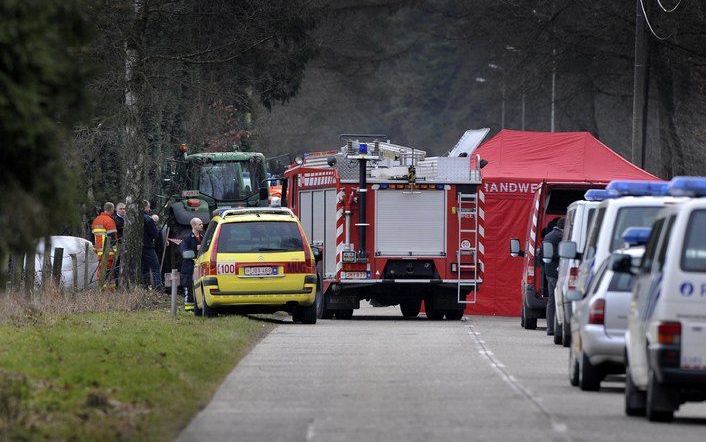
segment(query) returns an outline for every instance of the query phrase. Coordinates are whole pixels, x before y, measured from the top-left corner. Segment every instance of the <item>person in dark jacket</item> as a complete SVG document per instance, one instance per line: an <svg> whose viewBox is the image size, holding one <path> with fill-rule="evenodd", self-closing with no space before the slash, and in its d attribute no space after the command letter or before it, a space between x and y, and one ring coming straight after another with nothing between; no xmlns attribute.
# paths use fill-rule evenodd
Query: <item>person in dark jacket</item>
<svg viewBox="0 0 706 442"><path fill-rule="evenodd" d="M180 283L185 298L185 311L194 311L193 284L194 259L183 259L180 271ZM180 250L182 254L190 249L197 256L202 239L203 223L199 218L193 217L190 222L192 229L188 236L183 239L180 245Z"/></svg>
<svg viewBox="0 0 706 442"><path fill-rule="evenodd" d="M155 222L149 214L151 207L149 201L143 201L144 207L143 219L144 221L143 242L142 255L142 270L143 284L146 288L150 286L156 290L163 290L163 285L160 269L159 259L156 251L161 242L161 238Z"/></svg>
<svg viewBox="0 0 706 442"><path fill-rule="evenodd" d="M559 264L558 247L560 241L562 240L564 224L564 218L560 218L552 229L543 239L544 242L552 243L554 250L553 258L548 262L545 261L543 265L543 272L547 280L548 299L546 308L547 334L551 336L554 334L555 304L554 292L556 287L558 276L558 268Z"/></svg>

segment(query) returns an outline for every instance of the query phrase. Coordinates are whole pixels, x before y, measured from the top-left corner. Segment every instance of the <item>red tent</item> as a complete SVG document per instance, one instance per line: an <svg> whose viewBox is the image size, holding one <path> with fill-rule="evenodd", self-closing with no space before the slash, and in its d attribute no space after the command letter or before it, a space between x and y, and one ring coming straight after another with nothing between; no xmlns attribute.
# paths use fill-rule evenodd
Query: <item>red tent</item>
<svg viewBox="0 0 706 442"><path fill-rule="evenodd" d="M477 302L470 310L473 314L484 314L508 316L519 316L521 309L520 283L522 275L521 260L509 257L509 239L516 236L524 244L530 209L534 193L542 182L561 182L605 184L614 179L656 179L656 177L630 163L587 132L566 132L556 133L503 130L474 151L489 162L483 170L483 182L480 196L482 233L479 248L479 258L483 263L483 282L478 293Z"/></svg>

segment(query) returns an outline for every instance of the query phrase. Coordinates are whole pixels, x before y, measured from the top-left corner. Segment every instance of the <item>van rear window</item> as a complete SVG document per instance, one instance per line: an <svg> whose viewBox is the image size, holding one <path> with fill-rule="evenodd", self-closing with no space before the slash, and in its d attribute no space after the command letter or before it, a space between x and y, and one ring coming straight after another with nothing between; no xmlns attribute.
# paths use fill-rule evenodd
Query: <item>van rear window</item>
<svg viewBox="0 0 706 442"><path fill-rule="evenodd" d="M685 237L681 260L681 267L683 271L698 272L706 272L706 210L696 210L691 214Z"/></svg>
<svg viewBox="0 0 706 442"><path fill-rule="evenodd" d="M630 227L651 227L661 207L656 207L624 207L619 209L616 217L615 226L613 230L610 248L611 252L619 248L623 247L624 243L622 236L626 229Z"/></svg>
<svg viewBox="0 0 706 442"><path fill-rule="evenodd" d="M303 251L303 241L297 223L285 221L257 221L253 222L239 222L222 224L218 240L218 253L246 253L298 251Z"/></svg>

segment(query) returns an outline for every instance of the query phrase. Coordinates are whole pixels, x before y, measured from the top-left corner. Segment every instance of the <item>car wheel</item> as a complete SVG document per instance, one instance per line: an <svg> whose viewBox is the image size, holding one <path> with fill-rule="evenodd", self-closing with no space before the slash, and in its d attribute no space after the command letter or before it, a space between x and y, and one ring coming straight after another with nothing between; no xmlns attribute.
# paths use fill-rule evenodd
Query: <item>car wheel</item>
<svg viewBox="0 0 706 442"><path fill-rule="evenodd" d="M205 296L203 296L202 316L207 317L216 317L218 313L216 309L212 307L208 306Z"/></svg>
<svg viewBox="0 0 706 442"><path fill-rule="evenodd" d="M202 309L198 307L198 305L196 297L196 286L192 287L192 291L194 303L194 307L193 312L194 310L194 315L198 317L202 316Z"/></svg>
<svg viewBox="0 0 706 442"><path fill-rule="evenodd" d="M562 345L565 347L569 347L571 344L571 332L570 311L569 307L568 312L565 306L564 309L564 320L562 328Z"/></svg>
<svg viewBox="0 0 706 442"><path fill-rule="evenodd" d="M336 310L335 313L336 319L345 320L349 320L352 318L353 314L353 309L344 309L342 310Z"/></svg>
<svg viewBox="0 0 706 442"><path fill-rule="evenodd" d="M524 305L521 310L521 327L524 328L525 326L525 312Z"/></svg>
<svg viewBox="0 0 706 442"><path fill-rule="evenodd" d="M646 411L646 397L645 392L641 391L634 385L631 374L628 361L626 356L625 396L625 413L629 416L644 416Z"/></svg>
<svg viewBox="0 0 706 442"><path fill-rule="evenodd" d="M559 324L555 314L554 321L554 331L553 340L554 344L558 345L562 345L563 331L563 324Z"/></svg>
<svg viewBox="0 0 706 442"><path fill-rule="evenodd" d="M416 300L405 300L400 303L400 307L403 317L408 318L416 318L421 310L421 304L422 302L420 298Z"/></svg>
<svg viewBox="0 0 706 442"><path fill-rule="evenodd" d="M599 368L591 364L589 359L582 350L579 360L579 387L584 391L596 391L600 390L601 376Z"/></svg>
<svg viewBox="0 0 706 442"><path fill-rule="evenodd" d="M317 320L317 306L316 301L310 306L302 306L298 307L299 313L300 322L304 324L315 324Z"/></svg>
<svg viewBox="0 0 706 442"><path fill-rule="evenodd" d="M461 320L464 314L464 308L460 308L460 309L451 310L447 310L445 314L447 320Z"/></svg>
<svg viewBox="0 0 706 442"><path fill-rule="evenodd" d="M535 330L537 327L537 318L529 318L525 316L524 323L524 328L528 330Z"/></svg>
<svg viewBox="0 0 706 442"><path fill-rule="evenodd" d="M649 421L658 422L671 422L674 417L674 409L669 404L672 393L668 388L660 384L657 380L653 370L650 369L646 397L646 415ZM668 408L664 408L664 403L667 403Z"/></svg>
<svg viewBox="0 0 706 442"><path fill-rule="evenodd" d="M579 382L579 364L576 358L574 353L573 348L570 348L569 355L569 363L568 368L570 385L574 386L578 386Z"/></svg>

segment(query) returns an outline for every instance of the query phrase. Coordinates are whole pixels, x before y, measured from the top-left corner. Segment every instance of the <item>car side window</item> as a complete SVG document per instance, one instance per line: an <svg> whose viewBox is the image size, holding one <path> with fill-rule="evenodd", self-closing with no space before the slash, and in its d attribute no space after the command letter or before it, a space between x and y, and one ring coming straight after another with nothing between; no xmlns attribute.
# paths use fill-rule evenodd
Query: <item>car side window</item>
<svg viewBox="0 0 706 442"><path fill-rule="evenodd" d="M652 265L655 256L659 238L661 234L663 224L665 219L661 218L656 220L654 224L646 246L645 252L641 261L640 268L641 273L650 273Z"/></svg>
<svg viewBox="0 0 706 442"><path fill-rule="evenodd" d="M565 227L563 233L562 240L569 240L573 229L574 222L576 211L576 209L575 209L568 211L565 223Z"/></svg>
<svg viewBox="0 0 706 442"><path fill-rule="evenodd" d="M599 208L594 220L591 224L589 236L586 246L586 252L584 258L586 261L593 257L595 253L595 249L597 241L599 236L599 232L604 216L605 216L606 208Z"/></svg>
<svg viewBox="0 0 706 442"><path fill-rule="evenodd" d="M657 270L661 271L664 265L666 257L666 251L668 247L673 227L676 218L673 214L673 216L669 217L666 223L663 234L656 260Z"/></svg>
<svg viewBox="0 0 706 442"><path fill-rule="evenodd" d="M597 291L601 284L607 271L608 265L609 260L607 258L603 263L598 269L589 286L587 292L592 295Z"/></svg>
<svg viewBox="0 0 706 442"><path fill-rule="evenodd" d="M199 256L203 254L209 247L213 237L215 230L217 226L217 222L211 221L208 226L203 238L201 246L199 250Z"/></svg>

